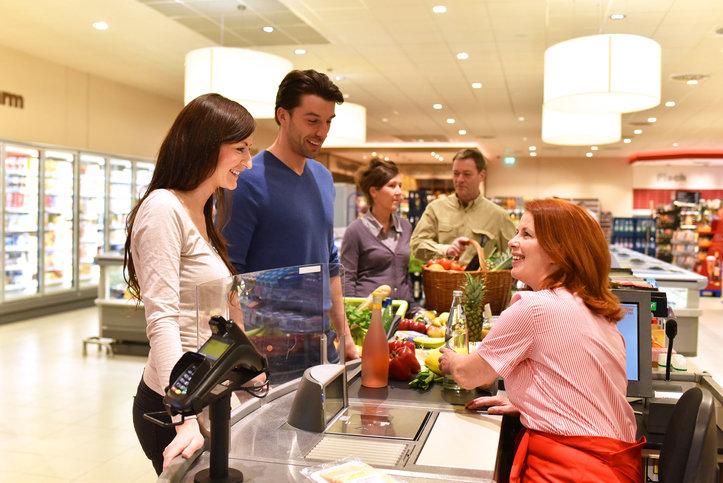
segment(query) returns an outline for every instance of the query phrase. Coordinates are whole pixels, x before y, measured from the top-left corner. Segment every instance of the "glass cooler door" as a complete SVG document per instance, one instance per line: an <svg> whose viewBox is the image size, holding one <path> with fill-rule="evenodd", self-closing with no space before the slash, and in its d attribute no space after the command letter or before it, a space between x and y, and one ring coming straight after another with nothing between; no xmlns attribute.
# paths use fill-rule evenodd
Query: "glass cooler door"
<svg viewBox="0 0 723 483"><path fill-rule="evenodd" d="M126 226L126 219L131 209L131 205L133 198L132 186L133 184L133 175L132 162L128 160L115 159L111 159L110 164L109 187L109 205L108 230L109 244L108 249L111 251L121 252L124 248L126 236L125 232Z"/></svg>
<svg viewBox="0 0 723 483"><path fill-rule="evenodd" d="M74 153L47 150L45 154L43 164L44 168L43 177L43 273L44 293L49 293L72 289L74 285L74 223L74 199L75 175L74 171L75 157Z"/></svg>
<svg viewBox="0 0 723 483"><path fill-rule="evenodd" d="M135 180L134 203L144 195L147 188L150 183L155 166L154 164L140 161L135 161Z"/></svg>
<svg viewBox="0 0 723 483"><path fill-rule="evenodd" d="M105 168L106 164L105 158L96 155L80 154L79 192L79 284L81 288L99 285L100 269L94 262L95 257L104 250L105 230L105 204L106 196L105 192L106 182Z"/></svg>
<svg viewBox="0 0 723 483"><path fill-rule="evenodd" d="M38 276L39 198L39 150L7 145L5 151L4 161L5 184L5 201L3 222L4 268L3 300L11 300L34 295L39 292Z"/></svg>

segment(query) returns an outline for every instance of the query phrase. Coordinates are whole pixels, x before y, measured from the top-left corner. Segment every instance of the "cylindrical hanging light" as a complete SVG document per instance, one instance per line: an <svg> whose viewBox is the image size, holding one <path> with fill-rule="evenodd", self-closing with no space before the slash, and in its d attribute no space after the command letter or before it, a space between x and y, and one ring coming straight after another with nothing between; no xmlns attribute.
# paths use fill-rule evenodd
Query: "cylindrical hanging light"
<svg viewBox="0 0 723 483"><path fill-rule="evenodd" d="M547 143L561 145L575 146L607 144L617 142L621 139L621 113L570 113L555 111L543 106L542 119L542 140Z"/></svg>
<svg viewBox="0 0 723 483"><path fill-rule="evenodd" d="M660 103L661 81L661 49L658 43L646 37L626 34L603 34L572 39L550 46L545 53L544 80L544 103L548 108L564 112L631 112L652 108Z"/></svg>
<svg viewBox="0 0 723 483"><path fill-rule="evenodd" d="M366 108L362 105L346 102L335 107L335 116L332 121L328 135L324 143L324 147L341 147L358 145L366 142Z"/></svg>
<svg viewBox="0 0 723 483"><path fill-rule="evenodd" d="M213 92L229 98L241 104L256 118L273 118L277 88L284 77L292 68L292 62L275 55L246 49L223 47L210 47L193 50L186 55L185 64L185 90L184 99L186 104L200 95Z"/></svg>

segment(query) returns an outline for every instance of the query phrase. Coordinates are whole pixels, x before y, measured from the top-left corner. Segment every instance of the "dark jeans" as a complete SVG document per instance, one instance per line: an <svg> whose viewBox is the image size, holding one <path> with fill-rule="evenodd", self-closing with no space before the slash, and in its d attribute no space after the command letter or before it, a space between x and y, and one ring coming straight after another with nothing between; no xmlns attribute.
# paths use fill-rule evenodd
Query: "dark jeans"
<svg viewBox="0 0 723 483"><path fill-rule="evenodd" d="M165 411L165 407L163 404L163 397L155 392L147 386L141 378L134 401L133 408L133 420L135 431L145 454L151 460L157 474L161 474L163 467L163 451L173 439L176 434L175 428L165 428L145 419L142 414L152 412ZM167 415L165 418L156 416L159 419L170 421Z"/></svg>

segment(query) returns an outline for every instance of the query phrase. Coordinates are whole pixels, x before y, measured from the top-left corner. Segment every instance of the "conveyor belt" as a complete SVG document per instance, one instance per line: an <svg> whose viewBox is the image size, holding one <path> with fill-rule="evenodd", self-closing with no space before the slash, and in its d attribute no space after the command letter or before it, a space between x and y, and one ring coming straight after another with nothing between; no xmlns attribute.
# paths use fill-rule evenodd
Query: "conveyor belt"
<svg viewBox="0 0 723 483"><path fill-rule="evenodd" d="M373 439L366 439L362 437L325 435L319 443L306 455L306 459L325 461L332 461L347 457L355 457L373 466L395 467L405 453L407 445L402 442L392 442Z"/></svg>

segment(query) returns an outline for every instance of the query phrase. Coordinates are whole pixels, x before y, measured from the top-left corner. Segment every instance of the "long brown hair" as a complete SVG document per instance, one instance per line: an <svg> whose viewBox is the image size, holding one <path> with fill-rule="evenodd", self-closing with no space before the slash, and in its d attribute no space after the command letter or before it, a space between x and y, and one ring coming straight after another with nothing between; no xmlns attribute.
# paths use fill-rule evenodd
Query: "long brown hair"
<svg viewBox="0 0 723 483"><path fill-rule="evenodd" d="M617 322L623 317L618 300L609 288L609 275L611 259L607 242L599 223L584 209L572 203L558 199L543 199L527 202L525 206L526 211L532 215L536 237L542 249L549 255L559 268L547 277L544 286L549 289L563 287L580 297L591 311L604 317L612 322Z"/></svg>
<svg viewBox="0 0 723 483"><path fill-rule="evenodd" d="M151 192L157 189L168 189L180 191L189 191L196 188L216 170L221 145L241 142L252 134L256 128L255 120L243 106L218 94L204 94L191 101L181 110L161 145L155 169L149 185L145 193L129 214L126 225L126 240L124 254L124 276L132 296L140 301L141 295L132 256L131 241L133 226L138 209ZM228 258L227 244L220 232L228 222L229 217L224 189L218 188L205 204L203 209L206 228L212 246L216 249L231 273L236 273ZM214 222L214 206L217 211L216 216L218 227Z"/></svg>

